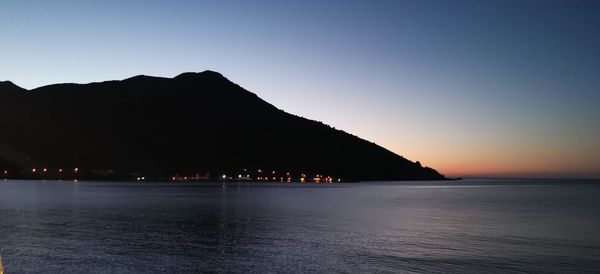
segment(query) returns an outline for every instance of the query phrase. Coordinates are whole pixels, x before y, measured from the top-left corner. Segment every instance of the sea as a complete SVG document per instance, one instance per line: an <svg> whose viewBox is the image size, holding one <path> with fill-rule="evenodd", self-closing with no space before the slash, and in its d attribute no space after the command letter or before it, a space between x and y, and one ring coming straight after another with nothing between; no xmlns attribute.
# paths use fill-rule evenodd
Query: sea
<svg viewBox="0 0 600 274"><path fill-rule="evenodd" d="M600 182L591 180L501 180L497 179L432 182L369 182L330 184L270 183L161 183L0 180L0 246L5 274L20 273L600 273Z"/></svg>

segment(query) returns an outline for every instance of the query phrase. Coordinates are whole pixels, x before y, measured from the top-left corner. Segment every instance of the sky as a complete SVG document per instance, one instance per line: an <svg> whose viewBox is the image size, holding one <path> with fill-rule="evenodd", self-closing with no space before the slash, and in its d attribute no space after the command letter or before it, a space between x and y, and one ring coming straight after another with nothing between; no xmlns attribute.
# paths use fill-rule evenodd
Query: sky
<svg viewBox="0 0 600 274"><path fill-rule="evenodd" d="M83 83L126 78L140 74L170 77L189 71L214 70L281 109L308 118L320 121L378 144L409 159L434 168L447 176L480 177L600 177L600 2L572 0L512 1L427 1L308 1L110 1L33 1L3 0L0 4L0 80L8 80L29 89L49 84L69 82Z"/></svg>

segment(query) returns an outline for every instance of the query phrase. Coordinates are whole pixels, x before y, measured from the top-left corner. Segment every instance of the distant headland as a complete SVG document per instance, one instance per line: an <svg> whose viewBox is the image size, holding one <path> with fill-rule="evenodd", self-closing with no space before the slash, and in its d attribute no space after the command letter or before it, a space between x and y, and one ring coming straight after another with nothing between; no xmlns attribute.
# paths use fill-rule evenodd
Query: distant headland
<svg viewBox="0 0 600 274"><path fill-rule="evenodd" d="M446 178L435 170L404 158L380 146L324 124L287 113L277 108L230 81L217 72L205 71L200 73L184 73L173 78L137 76L123 80L84 84L56 84L29 90L22 89L11 82L0 82L0 178L29 179L163 180L182 181L210 180L269 181L282 182L303 181L326 182L372 180L442 180Z"/></svg>

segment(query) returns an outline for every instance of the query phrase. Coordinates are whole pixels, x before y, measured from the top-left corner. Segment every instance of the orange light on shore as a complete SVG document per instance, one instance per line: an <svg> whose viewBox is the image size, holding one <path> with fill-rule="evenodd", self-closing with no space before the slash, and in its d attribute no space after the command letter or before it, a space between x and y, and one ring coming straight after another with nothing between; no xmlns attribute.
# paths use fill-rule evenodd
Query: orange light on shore
<svg viewBox="0 0 600 274"><path fill-rule="evenodd" d="M74 171L76 174L79 170L79 168L74 168L73 172Z"/></svg>
<svg viewBox="0 0 600 274"><path fill-rule="evenodd" d="M58 170L59 173L62 173L63 171L62 167L61 169Z"/></svg>
<svg viewBox="0 0 600 274"><path fill-rule="evenodd" d="M44 167L43 172L47 172L47 168L45 168Z"/></svg>
<svg viewBox="0 0 600 274"><path fill-rule="evenodd" d="M35 168L34 168L32 169L32 173L34 173L38 170Z"/></svg>

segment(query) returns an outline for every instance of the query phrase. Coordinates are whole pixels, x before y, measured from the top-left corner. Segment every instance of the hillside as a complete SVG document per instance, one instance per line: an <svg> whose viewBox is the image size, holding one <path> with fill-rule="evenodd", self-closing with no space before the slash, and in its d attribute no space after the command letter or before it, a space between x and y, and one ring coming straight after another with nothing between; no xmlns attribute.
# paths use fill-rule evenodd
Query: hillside
<svg viewBox="0 0 600 274"><path fill-rule="evenodd" d="M138 174L154 178L170 178L176 174L192 174L209 172L214 179L223 174L235 174L243 170L273 170L283 172L331 175L349 180L416 180L445 179L433 169L423 167L417 162L412 162L377 145L324 124L286 113L233 83L217 72L207 71L201 73L185 73L173 78L138 76L123 80L84 84L59 84L46 86L31 90L24 90L9 82L0 82L0 168L7 170L15 177L36 177L32 169L48 168L47 177L61 169L69 170L76 167L90 176L93 169L96 177L108 170L106 178L124 178Z"/></svg>

